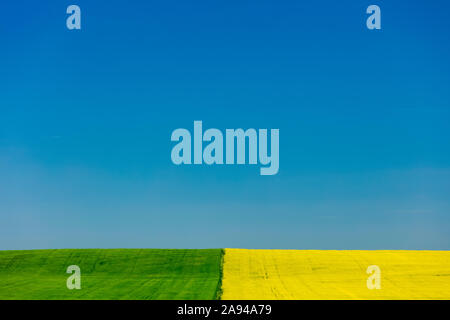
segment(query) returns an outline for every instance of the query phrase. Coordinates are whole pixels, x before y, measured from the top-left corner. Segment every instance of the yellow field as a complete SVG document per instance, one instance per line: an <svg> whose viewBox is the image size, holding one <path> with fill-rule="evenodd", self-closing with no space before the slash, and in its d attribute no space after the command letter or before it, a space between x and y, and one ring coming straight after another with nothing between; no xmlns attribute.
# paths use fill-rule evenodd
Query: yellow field
<svg viewBox="0 0 450 320"><path fill-rule="evenodd" d="M226 249L224 259L222 288L223 292L222 299L403 299L450 299L450 251L399 251L395 250L381 251L349 251L305 250L262 250ZM369 265L377 265L380 270L380 289L368 289L367 280L371 275L366 272Z"/></svg>

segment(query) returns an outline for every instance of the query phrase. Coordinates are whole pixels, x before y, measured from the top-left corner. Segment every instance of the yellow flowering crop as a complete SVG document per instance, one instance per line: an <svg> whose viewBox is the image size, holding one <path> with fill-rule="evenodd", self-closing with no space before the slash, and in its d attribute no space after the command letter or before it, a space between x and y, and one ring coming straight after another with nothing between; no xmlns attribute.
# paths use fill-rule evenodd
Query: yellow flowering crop
<svg viewBox="0 0 450 320"><path fill-rule="evenodd" d="M344 250L340 251L328 250L263 250L225 249L222 286L222 299L450 299L450 251L403 251L398 250L364 251ZM380 289L368 289L368 278L374 275L367 273L367 268L372 265L379 269L379 281Z"/></svg>

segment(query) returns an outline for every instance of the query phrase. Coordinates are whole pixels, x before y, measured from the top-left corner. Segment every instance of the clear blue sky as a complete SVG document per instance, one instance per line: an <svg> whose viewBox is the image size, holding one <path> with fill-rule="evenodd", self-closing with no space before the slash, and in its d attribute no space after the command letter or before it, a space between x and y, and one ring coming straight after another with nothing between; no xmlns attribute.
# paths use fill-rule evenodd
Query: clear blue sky
<svg viewBox="0 0 450 320"><path fill-rule="evenodd" d="M325 249L450 249L450 5L448 1L249 1L244 0L148 1L16 1L1 2L0 16L0 249L119 247L203 248L219 247ZM182 127L192 130L193 120L202 120L204 128L280 128L280 172L275 176L259 176L259 166L175 166L170 159L172 130ZM68 31L65 26L66 6L77 3L82 10L82 31ZM365 25L365 10L369 4L379 4L382 14L382 31L369 31Z"/></svg>

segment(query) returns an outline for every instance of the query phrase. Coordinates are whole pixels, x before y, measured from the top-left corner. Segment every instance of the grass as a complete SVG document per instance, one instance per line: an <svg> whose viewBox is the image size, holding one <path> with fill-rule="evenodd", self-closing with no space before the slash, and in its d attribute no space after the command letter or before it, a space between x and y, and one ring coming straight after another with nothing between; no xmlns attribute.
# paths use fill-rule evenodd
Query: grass
<svg viewBox="0 0 450 320"><path fill-rule="evenodd" d="M222 299L371 299L450 299L450 251L404 251L398 250L370 251L282 250L261 250L225 249L222 285ZM381 271L381 289L368 290L367 285L367 279L370 275L366 272L369 265L377 265Z"/></svg>
<svg viewBox="0 0 450 320"><path fill-rule="evenodd" d="M193 250L171 249L63 249L56 250L0 251L0 299L183 299L216 299L220 290L222 249ZM81 290L69 290L66 286L66 281L69 276L66 272L68 265L78 265L81 270Z"/></svg>

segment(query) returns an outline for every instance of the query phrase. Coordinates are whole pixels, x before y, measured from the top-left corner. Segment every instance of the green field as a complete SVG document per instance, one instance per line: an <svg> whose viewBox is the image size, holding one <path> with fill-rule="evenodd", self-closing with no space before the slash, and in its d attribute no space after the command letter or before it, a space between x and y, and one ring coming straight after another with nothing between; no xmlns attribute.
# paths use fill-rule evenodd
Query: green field
<svg viewBox="0 0 450 320"><path fill-rule="evenodd" d="M55 250L0 251L0 300L9 299L217 299L220 291L221 268L223 251L219 249L191 250L176 249L63 249ZM69 290L66 286L66 281L70 274L65 273L68 265L78 265L81 270L81 290Z"/></svg>

